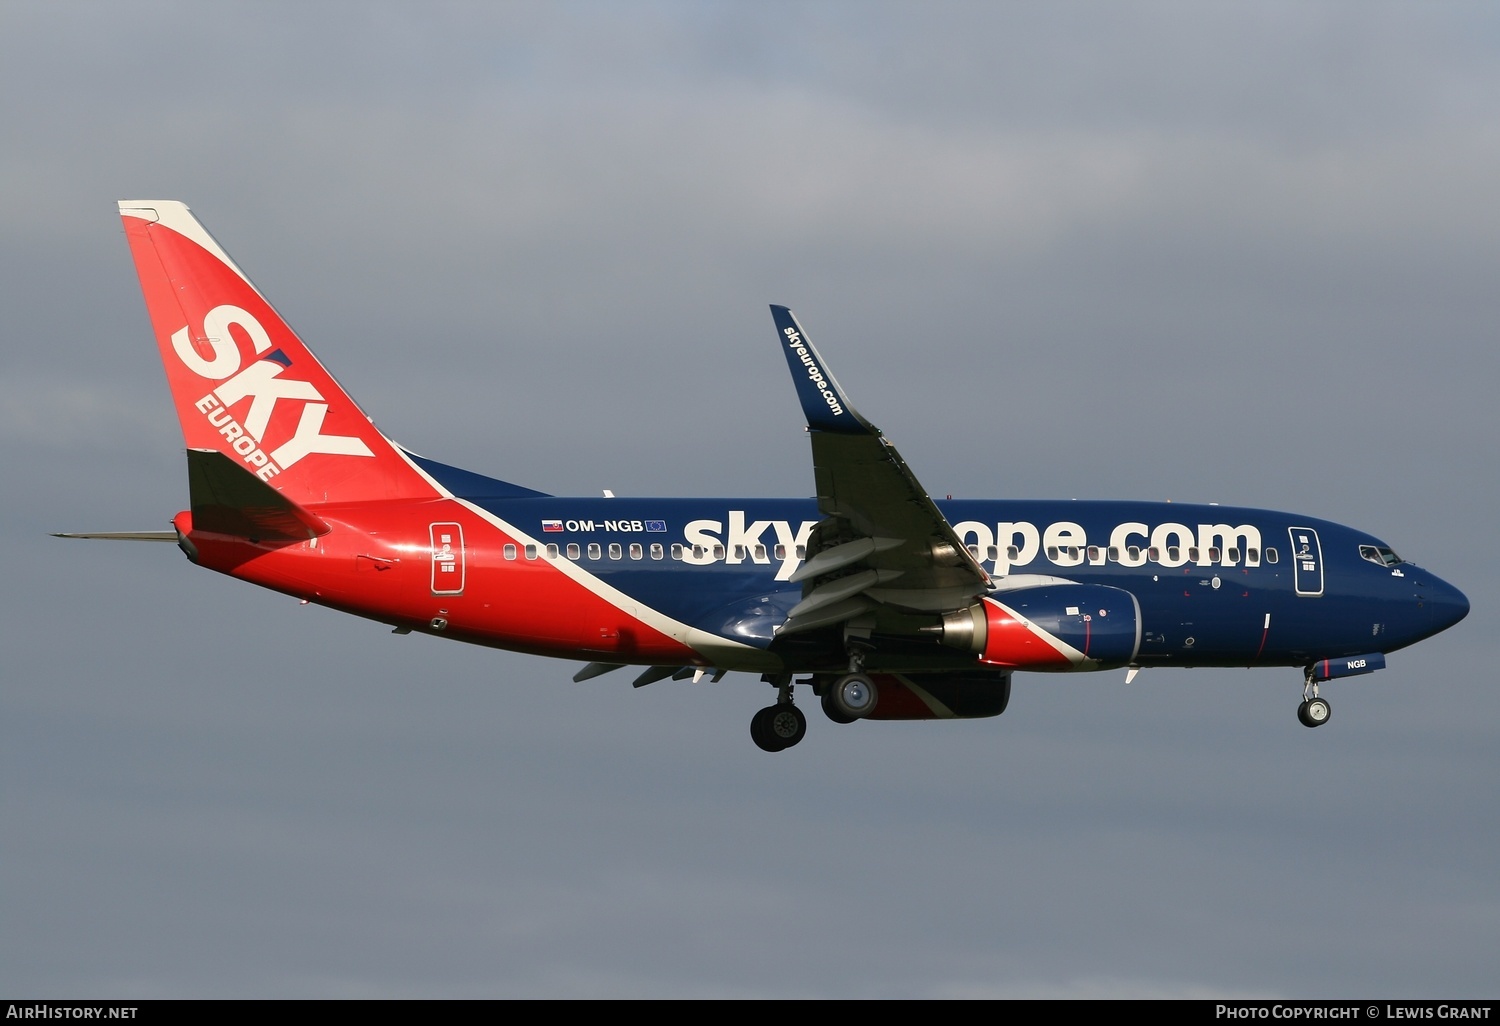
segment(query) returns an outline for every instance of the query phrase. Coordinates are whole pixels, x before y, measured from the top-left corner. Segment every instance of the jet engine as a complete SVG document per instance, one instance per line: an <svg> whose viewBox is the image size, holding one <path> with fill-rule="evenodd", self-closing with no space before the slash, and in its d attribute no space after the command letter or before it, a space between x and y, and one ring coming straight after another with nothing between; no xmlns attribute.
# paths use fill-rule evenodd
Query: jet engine
<svg viewBox="0 0 1500 1026"><path fill-rule="evenodd" d="M1089 670L1131 663L1139 650L1141 639L1140 605L1131 592L1103 585L1056 584L997 592L967 608L943 616L941 641L948 646L975 653L981 663L994 666L1035 670Z"/></svg>

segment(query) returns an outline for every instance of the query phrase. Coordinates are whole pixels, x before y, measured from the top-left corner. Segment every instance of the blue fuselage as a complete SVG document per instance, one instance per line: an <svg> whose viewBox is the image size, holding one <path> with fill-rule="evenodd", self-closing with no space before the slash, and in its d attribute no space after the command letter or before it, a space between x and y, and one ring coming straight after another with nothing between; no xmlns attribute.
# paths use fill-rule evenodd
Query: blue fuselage
<svg viewBox="0 0 1500 1026"><path fill-rule="evenodd" d="M1467 614L1468 602L1459 590L1413 564L1397 560L1381 540L1326 520L1266 510L1213 505L1094 501L950 500L937 505L999 590L1055 581L1113 586L1135 595L1141 616L1140 665L1304 665L1316 660L1397 650L1449 627ZM631 599L700 630L764 648L772 646L776 626L803 596L803 586L787 580L806 557L805 546L820 515L813 500L519 498L470 495L466 498L535 539L542 558L548 546Z"/></svg>

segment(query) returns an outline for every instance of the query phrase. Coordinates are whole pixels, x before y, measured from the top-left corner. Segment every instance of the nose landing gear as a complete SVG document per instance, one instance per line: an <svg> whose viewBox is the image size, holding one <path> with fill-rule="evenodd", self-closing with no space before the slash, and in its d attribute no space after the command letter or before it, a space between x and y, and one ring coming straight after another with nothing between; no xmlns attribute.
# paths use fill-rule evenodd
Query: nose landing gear
<svg viewBox="0 0 1500 1026"><path fill-rule="evenodd" d="M1300 722L1309 727L1318 727L1327 721L1331 713L1330 705L1326 700L1318 697L1303 701L1299 706L1297 714Z"/></svg>
<svg viewBox="0 0 1500 1026"><path fill-rule="evenodd" d="M1327 700L1320 697L1318 682L1310 669L1307 673L1304 688L1304 698L1297 711L1297 717L1304 726L1317 727L1327 722L1331 714L1331 707Z"/></svg>

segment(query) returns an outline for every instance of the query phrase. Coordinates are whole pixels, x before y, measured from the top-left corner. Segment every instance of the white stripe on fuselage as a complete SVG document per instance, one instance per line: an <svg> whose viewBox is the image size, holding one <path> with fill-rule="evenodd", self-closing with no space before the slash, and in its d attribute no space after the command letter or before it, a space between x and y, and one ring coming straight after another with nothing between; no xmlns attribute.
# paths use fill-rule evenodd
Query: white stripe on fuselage
<svg viewBox="0 0 1500 1026"><path fill-rule="evenodd" d="M571 560L561 557L547 561L550 565L626 615L685 645L701 655L714 667L723 669L780 670L780 661L763 650L698 629L666 615L606 583ZM544 553L546 544L471 501L453 494L423 469L398 445L391 443L392 449L442 496L458 503L523 545L536 545L539 552Z"/></svg>

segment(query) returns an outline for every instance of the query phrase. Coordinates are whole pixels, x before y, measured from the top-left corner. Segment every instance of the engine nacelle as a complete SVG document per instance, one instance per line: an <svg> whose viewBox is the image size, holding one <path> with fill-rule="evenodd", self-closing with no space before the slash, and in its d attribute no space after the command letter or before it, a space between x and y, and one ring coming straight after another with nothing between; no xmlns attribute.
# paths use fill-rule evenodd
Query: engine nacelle
<svg viewBox="0 0 1500 1026"><path fill-rule="evenodd" d="M949 646L974 652L982 664L1036 670L1089 670L1132 663L1142 642L1139 604L1131 592L1103 585L1055 584L1000 592L943 619L942 641Z"/></svg>
<svg viewBox="0 0 1500 1026"><path fill-rule="evenodd" d="M911 674L873 673L869 675L878 690L877 704L867 718L874 720L913 720L979 718L997 716L1006 709L1011 692L1011 674L1007 671L969 671L962 672Z"/></svg>

